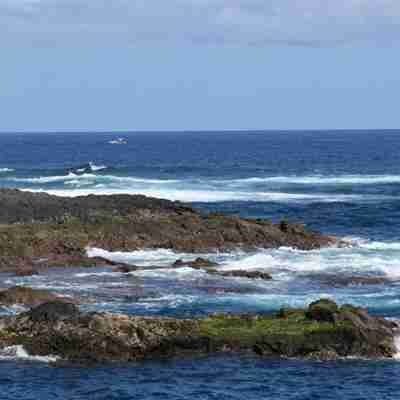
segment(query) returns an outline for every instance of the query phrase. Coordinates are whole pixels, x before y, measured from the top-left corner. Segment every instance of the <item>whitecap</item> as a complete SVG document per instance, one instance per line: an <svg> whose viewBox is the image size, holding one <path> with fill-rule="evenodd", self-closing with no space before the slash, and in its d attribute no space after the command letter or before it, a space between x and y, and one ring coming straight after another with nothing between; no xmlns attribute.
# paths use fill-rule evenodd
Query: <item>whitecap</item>
<svg viewBox="0 0 400 400"><path fill-rule="evenodd" d="M393 279L400 278L400 266L398 261L400 257L400 243L396 242L392 243L360 241L357 245L345 248L333 247L306 251L285 247L277 249L260 249L256 252L250 254L239 251L229 253L205 254L176 253L168 249L144 250L129 252L111 252L96 248L87 248L88 257L101 257L112 261L147 266L155 265L167 267L166 273L170 270L169 266L179 258L189 261L194 260L198 255L220 263L221 270L259 270L274 274L275 279L278 275L283 281L289 277L293 278L300 273L315 273L326 272L336 274L346 273L351 274L383 275ZM155 272L145 271L146 274L165 273L161 271ZM185 275L185 269L180 274Z"/></svg>
<svg viewBox="0 0 400 400"><path fill-rule="evenodd" d="M353 174L349 175L320 175L298 176L280 176L258 177L252 177L240 179L224 180L214 180L214 182L223 182L231 184L262 183L300 184L309 185L368 185L381 184L400 183L400 175L370 175Z"/></svg>
<svg viewBox="0 0 400 400"><path fill-rule="evenodd" d="M33 192L45 192L56 196L65 197L71 197L94 195L107 195L126 194L136 195L138 194L156 198L167 199L172 201L193 202L214 202L237 201L260 202L305 203L341 203L345 202L356 203L371 202L394 199L396 197L391 196L377 195L345 195L293 193L275 192L241 192L210 190L198 190L166 188L159 189L139 186L130 188L111 188L107 183L106 188L102 187L97 187L81 189L80 188L67 190L61 189L22 189ZM81 179L89 177L84 174ZM102 177L107 179L107 176ZM172 181L167 182L172 184Z"/></svg>
<svg viewBox="0 0 400 400"><path fill-rule="evenodd" d="M182 279L186 281L196 280L208 273L206 271L194 269L189 267L176 268L172 268L164 267L166 268L154 269L133 271L128 274L131 275L141 277L153 278L176 279Z"/></svg>
<svg viewBox="0 0 400 400"><path fill-rule="evenodd" d="M54 176L45 177L23 178L13 178L9 180L19 182L32 183L36 183L40 184L45 183L62 182L68 180L74 179L78 179L78 178L83 175L78 175L72 172L70 172L66 175Z"/></svg>

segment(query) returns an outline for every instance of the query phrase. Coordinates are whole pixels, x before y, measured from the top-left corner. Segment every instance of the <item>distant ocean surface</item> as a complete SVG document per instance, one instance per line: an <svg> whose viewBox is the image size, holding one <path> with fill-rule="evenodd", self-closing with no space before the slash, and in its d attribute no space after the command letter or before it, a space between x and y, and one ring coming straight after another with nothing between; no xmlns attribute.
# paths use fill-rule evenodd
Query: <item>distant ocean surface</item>
<svg viewBox="0 0 400 400"><path fill-rule="evenodd" d="M373 313L400 319L400 131L307 131L301 132L92 133L0 134L0 187L17 188L66 196L121 193L140 194L186 202L203 211L219 211L251 218L269 218L276 222L282 219L304 223L311 229L347 238L355 246L343 249L335 248L307 252L286 248L245 254L240 252L203 255L221 263L224 269L254 269L268 271L275 277L273 282L250 281L246 279L213 277L189 268L174 271L167 266L178 258L193 258L192 254L176 254L168 250L146 250L129 253L108 253L101 249L90 249L90 254L142 265L165 265L165 270L138 272L130 279L104 269L58 269L45 275L19 278L4 274L0 276L0 288L18 284L47 289L69 295L87 295L97 301L83 307L89 310L102 310L132 314L187 317L202 316L215 312L271 312L283 306L301 307L322 296L332 298L341 304L350 303L366 307ZM0 354L0 375L1 399L220 399L400 399L400 361L345 360L331 363L320 363L295 360L269 360L246 356L214 357L86 368L54 368L17 350L14 355ZM390 278L386 284L376 285L333 287L320 277L329 276L379 276ZM1 315L22 311L20 307L0 308Z"/></svg>

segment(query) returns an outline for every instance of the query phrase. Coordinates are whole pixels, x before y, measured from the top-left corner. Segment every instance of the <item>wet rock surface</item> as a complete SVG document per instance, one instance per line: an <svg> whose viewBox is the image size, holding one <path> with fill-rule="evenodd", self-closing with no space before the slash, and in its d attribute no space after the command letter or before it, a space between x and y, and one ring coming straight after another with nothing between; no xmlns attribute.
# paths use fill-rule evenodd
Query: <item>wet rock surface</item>
<svg viewBox="0 0 400 400"><path fill-rule="evenodd" d="M214 268L218 266L219 264L203 258L202 257L198 257L193 261L184 261L180 259L174 262L172 266L173 268L188 267L195 269L203 269Z"/></svg>
<svg viewBox="0 0 400 400"><path fill-rule="evenodd" d="M27 277L32 276L39 275L39 271L35 269L25 268L27 269L21 269L16 271L15 274L18 277Z"/></svg>
<svg viewBox="0 0 400 400"><path fill-rule="evenodd" d="M391 282L390 278L383 276L369 276L347 275L339 275L331 273L326 273L324 274L314 274L309 276L310 279L315 280L321 283L322 285L332 287L360 286L365 285L378 285L387 284Z"/></svg>
<svg viewBox="0 0 400 400"><path fill-rule="evenodd" d="M213 270L208 271L208 272L214 275L218 275L224 277L246 278L251 279L272 280L272 276L268 273L259 271L235 270L222 271L214 270Z"/></svg>
<svg viewBox="0 0 400 400"><path fill-rule="evenodd" d="M397 351L393 342L399 326L394 322L369 315L366 310L348 305L340 307L328 300L322 300L311 304L307 310L282 310L273 316L253 315L216 315L203 319L181 319L154 317L132 317L102 313L81 313L74 305L56 302L47 303L17 316L0 318L0 346L21 345L32 355L55 355L69 361L90 362L119 361L134 361L150 358L158 358L220 352L254 352L260 356L277 357L298 357L323 360L334 360L340 357L352 356L373 358L393 357Z"/></svg>

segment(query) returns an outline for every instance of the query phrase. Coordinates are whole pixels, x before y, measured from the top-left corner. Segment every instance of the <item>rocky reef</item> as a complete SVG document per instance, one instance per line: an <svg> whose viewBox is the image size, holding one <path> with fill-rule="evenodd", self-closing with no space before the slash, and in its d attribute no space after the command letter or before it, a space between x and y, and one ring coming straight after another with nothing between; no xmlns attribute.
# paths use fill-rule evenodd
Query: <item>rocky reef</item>
<svg viewBox="0 0 400 400"><path fill-rule="evenodd" d="M392 357L397 353L394 340L398 327L397 323L369 315L366 310L348 305L339 306L330 300L320 300L313 303L306 309L283 309L274 315L214 315L204 319L182 319L126 316L103 313L82 313L75 305L57 301L46 303L19 315L0 318L0 348L21 345L32 355L50 355L57 356L66 361L89 362L137 361L142 359L225 352L251 352L264 357L298 357L324 360L350 356L371 358Z"/></svg>
<svg viewBox="0 0 400 400"><path fill-rule="evenodd" d="M282 246L288 246L305 250L314 249L339 243L337 239L308 230L302 225L283 222L275 224L267 220L253 220L220 214L203 215L199 212L181 203L135 195L90 196L71 198L64 198L41 193L33 193L9 189L0 189L0 271L34 271L55 266L86 266L106 265L107 261L100 259L87 259L85 250L87 246L98 247L112 251L130 251L146 248L163 248L195 253L218 251L229 251L235 249L251 250L257 248L276 248Z"/></svg>

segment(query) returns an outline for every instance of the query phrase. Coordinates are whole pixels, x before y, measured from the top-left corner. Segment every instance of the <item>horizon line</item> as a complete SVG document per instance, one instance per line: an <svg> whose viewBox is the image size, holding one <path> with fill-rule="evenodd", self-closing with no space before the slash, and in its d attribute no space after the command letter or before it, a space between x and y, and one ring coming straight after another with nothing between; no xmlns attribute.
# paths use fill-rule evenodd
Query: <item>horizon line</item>
<svg viewBox="0 0 400 400"><path fill-rule="evenodd" d="M200 133L270 133L283 133L326 132L385 132L395 132L400 131L400 128L335 128L331 129L327 128L322 128L320 129L207 129L203 130L189 129L174 130L170 129L166 130L101 130L36 130L29 131L27 130L5 131L0 130L0 134L114 134L149 133Z"/></svg>

